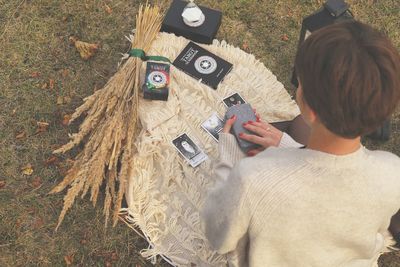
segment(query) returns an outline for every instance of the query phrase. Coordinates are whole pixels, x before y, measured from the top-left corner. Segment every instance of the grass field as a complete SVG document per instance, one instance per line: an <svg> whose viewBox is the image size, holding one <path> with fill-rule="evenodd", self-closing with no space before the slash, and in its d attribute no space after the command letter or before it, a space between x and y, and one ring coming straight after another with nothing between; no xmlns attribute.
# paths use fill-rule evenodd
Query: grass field
<svg viewBox="0 0 400 267"><path fill-rule="evenodd" d="M138 4L145 1L131 0L0 0L0 266L152 266L140 256L140 250L148 245L131 230L121 223L117 227L105 229L101 206L93 208L87 199L79 200L68 214L58 232L54 231L62 204L63 194L48 196L48 192L61 180L77 151L57 158L52 157L51 151L68 141L68 133L76 132L78 124L67 127L63 118L82 103L82 98L89 95L97 88L101 88L116 71L121 52L125 52L129 45L124 37L134 28L134 20ZM302 18L322 5L323 1L315 0L257 0L199 0L197 2L224 11L224 19L217 37L256 55L290 90L290 74ZM371 24L388 34L398 48L400 48L400 4L398 0L348 0L357 19ZM384 149L400 155L400 114L393 116L393 135L390 141L385 143L366 141L367 147ZM68 39L72 34L82 40L102 45L100 51L89 61L83 61ZM381 266L400 266L400 254L393 253L381 258ZM157 1L163 8L167 8L171 1ZM42 122L42 126L38 128L38 122Z"/></svg>

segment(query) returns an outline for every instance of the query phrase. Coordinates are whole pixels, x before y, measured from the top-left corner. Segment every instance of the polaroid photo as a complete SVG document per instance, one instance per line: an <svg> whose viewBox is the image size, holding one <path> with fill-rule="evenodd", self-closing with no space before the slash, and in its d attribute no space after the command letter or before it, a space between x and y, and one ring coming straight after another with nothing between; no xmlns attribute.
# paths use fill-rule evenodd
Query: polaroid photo
<svg viewBox="0 0 400 267"><path fill-rule="evenodd" d="M224 105L228 108L232 106L246 103L246 101L238 94L240 93L235 93L223 99L223 101Z"/></svg>
<svg viewBox="0 0 400 267"><path fill-rule="evenodd" d="M196 167L203 162L208 158L206 154L202 151L186 133L184 133L178 137L173 140L172 142L174 146L178 151L192 167Z"/></svg>
<svg viewBox="0 0 400 267"><path fill-rule="evenodd" d="M215 113L213 113L208 119L201 124L201 126L206 132L210 134L213 139L217 142L218 142L219 138L219 133L222 131L224 124L223 120L219 118L217 114Z"/></svg>

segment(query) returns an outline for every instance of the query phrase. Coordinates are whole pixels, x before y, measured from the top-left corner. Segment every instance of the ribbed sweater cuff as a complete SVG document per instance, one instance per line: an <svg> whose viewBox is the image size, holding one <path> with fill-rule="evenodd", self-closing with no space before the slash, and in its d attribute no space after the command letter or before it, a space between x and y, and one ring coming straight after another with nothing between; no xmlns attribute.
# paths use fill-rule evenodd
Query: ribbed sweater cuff
<svg viewBox="0 0 400 267"><path fill-rule="evenodd" d="M293 147L303 147L303 145L297 142L288 135L287 133L283 132L283 134L280 143L278 147L284 148Z"/></svg>
<svg viewBox="0 0 400 267"><path fill-rule="evenodd" d="M245 157L245 155L241 150L237 143L236 139L235 138L232 134L224 133L220 133L219 136L219 143L218 147L219 151L219 155L220 161L222 161L228 163L232 166L241 159Z"/></svg>

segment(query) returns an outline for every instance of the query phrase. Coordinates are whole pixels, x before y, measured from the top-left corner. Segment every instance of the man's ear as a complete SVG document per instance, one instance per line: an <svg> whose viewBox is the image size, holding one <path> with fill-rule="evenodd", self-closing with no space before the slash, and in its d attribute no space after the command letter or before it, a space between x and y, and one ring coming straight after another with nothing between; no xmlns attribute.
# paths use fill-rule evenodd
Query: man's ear
<svg viewBox="0 0 400 267"><path fill-rule="evenodd" d="M312 109L307 105L308 112L308 116L311 124L314 124L315 122L319 122L319 119L315 111Z"/></svg>

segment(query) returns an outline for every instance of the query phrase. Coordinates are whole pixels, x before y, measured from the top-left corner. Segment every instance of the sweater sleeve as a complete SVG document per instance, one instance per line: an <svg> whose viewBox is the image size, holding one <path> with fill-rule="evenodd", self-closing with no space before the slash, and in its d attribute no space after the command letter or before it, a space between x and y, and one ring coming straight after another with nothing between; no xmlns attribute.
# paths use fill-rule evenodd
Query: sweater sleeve
<svg viewBox="0 0 400 267"><path fill-rule="evenodd" d="M224 133L220 133L219 138L218 151L219 149L219 159L214 167L213 171L217 179L225 180L228 176L234 165L245 156L238 145L235 138L232 134Z"/></svg>
<svg viewBox="0 0 400 267"><path fill-rule="evenodd" d="M207 196L201 215L205 234L212 248L222 254L234 251L237 247L239 242L245 235L249 226L250 220L250 210L246 196L246 187L243 182L244 181L240 171L240 164L237 164L228 175L225 179L219 179L214 187Z"/></svg>
<svg viewBox="0 0 400 267"><path fill-rule="evenodd" d="M284 131L283 134L279 144L278 147L285 148L292 147L296 148L303 147L303 145L297 142L291 137L286 133Z"/></svg>
<svg viewBox="0 0 400 267"><path fill-rule="evenodd" d="M212 247L220 253L223 254L234 250L239 240L246 232L248 223L246 221L249 216L243 216L243 188L241 176L236 163L245 156L240 149L233 134L221 133L219 136L219 160L213 170L216 182L214 187L210 191L207 197L201 214L203 223L204 231Z"/></svg>
<svg viewBox="0 0 400 267"><path fill-rule="evenodd" d="M218 148L219 152L219 160L226 163L232 167L236 163L241 159L245 157L245 155L241 150L235 138L232 134L226 133L220 133L219 136L219 144Z"/></svg>

